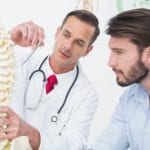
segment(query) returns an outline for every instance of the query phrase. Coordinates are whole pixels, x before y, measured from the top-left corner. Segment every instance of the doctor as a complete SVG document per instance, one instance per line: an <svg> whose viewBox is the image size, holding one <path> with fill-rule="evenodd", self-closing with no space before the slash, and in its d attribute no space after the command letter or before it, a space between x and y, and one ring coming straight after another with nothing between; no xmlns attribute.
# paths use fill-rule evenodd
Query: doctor
<svg viewBox="0 0 150 150"><path fill-rule="evenodd" d="M4 112L8 114L8 119L3 120L3 124L7 124L9 126L5 130L7 138L11 139L21 135L25 135L29 137L30 144L34 150L81 150L86 149L87 140L90 126L99 99L95 89L84 74L80 65L79 58L87 56L91 52L93 48L92 44L96 39L99 34L99 26L97 17L90 12L83 10L76 10L67 14L63 21L61 26L57 30L55 37L55 41L52 54L41 58L35 54L32 55L23 65L23 77L25 77L25 84L23 102L23 114L21 118L14 110L7 107L0 108L0 112ZM54 86L48 89L49 85L47 86L50 74L56 82ZM24 28L27 23L25 23L14 28L11 32L13 35L19 30ZM38 38L34 36L36 43ZM27 43L27 45L21 45L26 46L32 42ZM31 47L34 49L37 47L33 46ZM14 35L12 39L16 39Z"/></svg>

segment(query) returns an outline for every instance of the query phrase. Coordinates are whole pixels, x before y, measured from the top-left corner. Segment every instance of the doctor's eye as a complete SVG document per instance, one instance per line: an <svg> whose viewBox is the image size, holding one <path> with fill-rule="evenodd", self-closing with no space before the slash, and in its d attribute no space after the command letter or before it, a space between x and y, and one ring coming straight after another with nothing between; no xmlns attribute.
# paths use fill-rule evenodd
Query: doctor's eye
<svg viewBox="0 0 150 150"><path fill-rule="evenodd" d="M123 54L123 51L119 50L116 50L112 52L115 53L113 54L119 55Z"/></svg>
<svg viewBox="0 0 150 150"><path fill-rule="evenodd" d="M85 44L81 41L80 41L75 42L79 45L77 46L83 47L84 45Z"/></svg>
<svg viewBox="0 0 150 150"><path fill-rule="evenodd" d="M65 30L64 32L63 30L63 36L67 38L71 37L70 36L70 33L69 32Z"/></svg>
<svg viewBox="0 0 150 150"><path fill-rule="evenodd" d="M80 40L76 40L75 43L77 46L82 48L83 46L84 48L85 42L81 40Z"/></svg>

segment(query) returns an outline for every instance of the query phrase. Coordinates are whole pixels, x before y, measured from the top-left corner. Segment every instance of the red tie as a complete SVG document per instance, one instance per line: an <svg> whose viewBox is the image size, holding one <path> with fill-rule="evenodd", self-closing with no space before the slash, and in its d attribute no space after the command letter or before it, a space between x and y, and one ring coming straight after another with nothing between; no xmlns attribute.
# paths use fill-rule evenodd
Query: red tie
<svg viewBox="0 0 150 150"><path fill-rule="evenodd" d="M48 94L54 87L54 85L58 83L57 79L55 75L50 75L47 80L46 89L46 94Z"/></svg>

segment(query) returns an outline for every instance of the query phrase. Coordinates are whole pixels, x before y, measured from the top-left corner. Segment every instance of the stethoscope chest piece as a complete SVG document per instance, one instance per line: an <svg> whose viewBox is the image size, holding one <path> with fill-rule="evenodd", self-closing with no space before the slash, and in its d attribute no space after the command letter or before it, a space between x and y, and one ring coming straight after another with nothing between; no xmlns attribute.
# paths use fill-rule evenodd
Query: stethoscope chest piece
<svg viewBox="0 0 150 150"><path fill-rule="evenodd" d="M59 122L59 118L58 114L54 114L56 115L51 115L50 120L51 123L53 124L57 124Z"/></svg>

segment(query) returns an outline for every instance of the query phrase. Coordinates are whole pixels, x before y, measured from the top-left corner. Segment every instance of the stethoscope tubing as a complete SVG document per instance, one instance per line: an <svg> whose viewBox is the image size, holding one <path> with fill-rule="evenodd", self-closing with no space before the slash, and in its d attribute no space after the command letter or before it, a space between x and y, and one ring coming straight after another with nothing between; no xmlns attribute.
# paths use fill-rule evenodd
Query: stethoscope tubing
<svg viewBox="0 0 150 150"><path fill-rule="evenodd" d="M48 56L46 56L42 62L37 70L33 71L29 77L29 79L30 81L32 77L35 73L40 72L43 74L43 82L46 81L46 76L43 70L41 70L42 67L45 61L47 60Z"/></svg>
<svg viewBox="0 0 150 150"><path fill-rule="evenodd" d="M62 110L65 104L72 89L74 85L77 80L79 72L79 68L77 64L77 72L73 82L72 83L68 90L64 100L61 106L57 112L59 114Z"/></svg>
<svg viewBox="0 0 150 150"><path fill-rule="evenodd" d="M66 103L69 95L71 91L77 80L79 73L79 68L77 64L76 69L77 70L76 73L75 77L67 92L63 102L59 109L58 110L56 114L57 114L57 115L53 115L51 118L52 123L53 122L57 122L58 118L57 116L59 114L60 114ZM29 86L29 82L30 82L34 74L38 73L38 72L42 73L43 77L43 82L46 82L47 81L46 76L43 70L41 69L46 60L47 60L48 56L46 56L41 63L38 69L33 71L30 75L29 77L29 81L26 88L25 95L27 94L27 90ZM37 109L41 101L40 99L38 103L34 108L29 107L28 109L34 110ZM44 88L43 86L42 90ZM43 90L42 91L43 93ZM53 119L54 118L56 119ZM54 121L55 120L57 121Z"/></svg>

